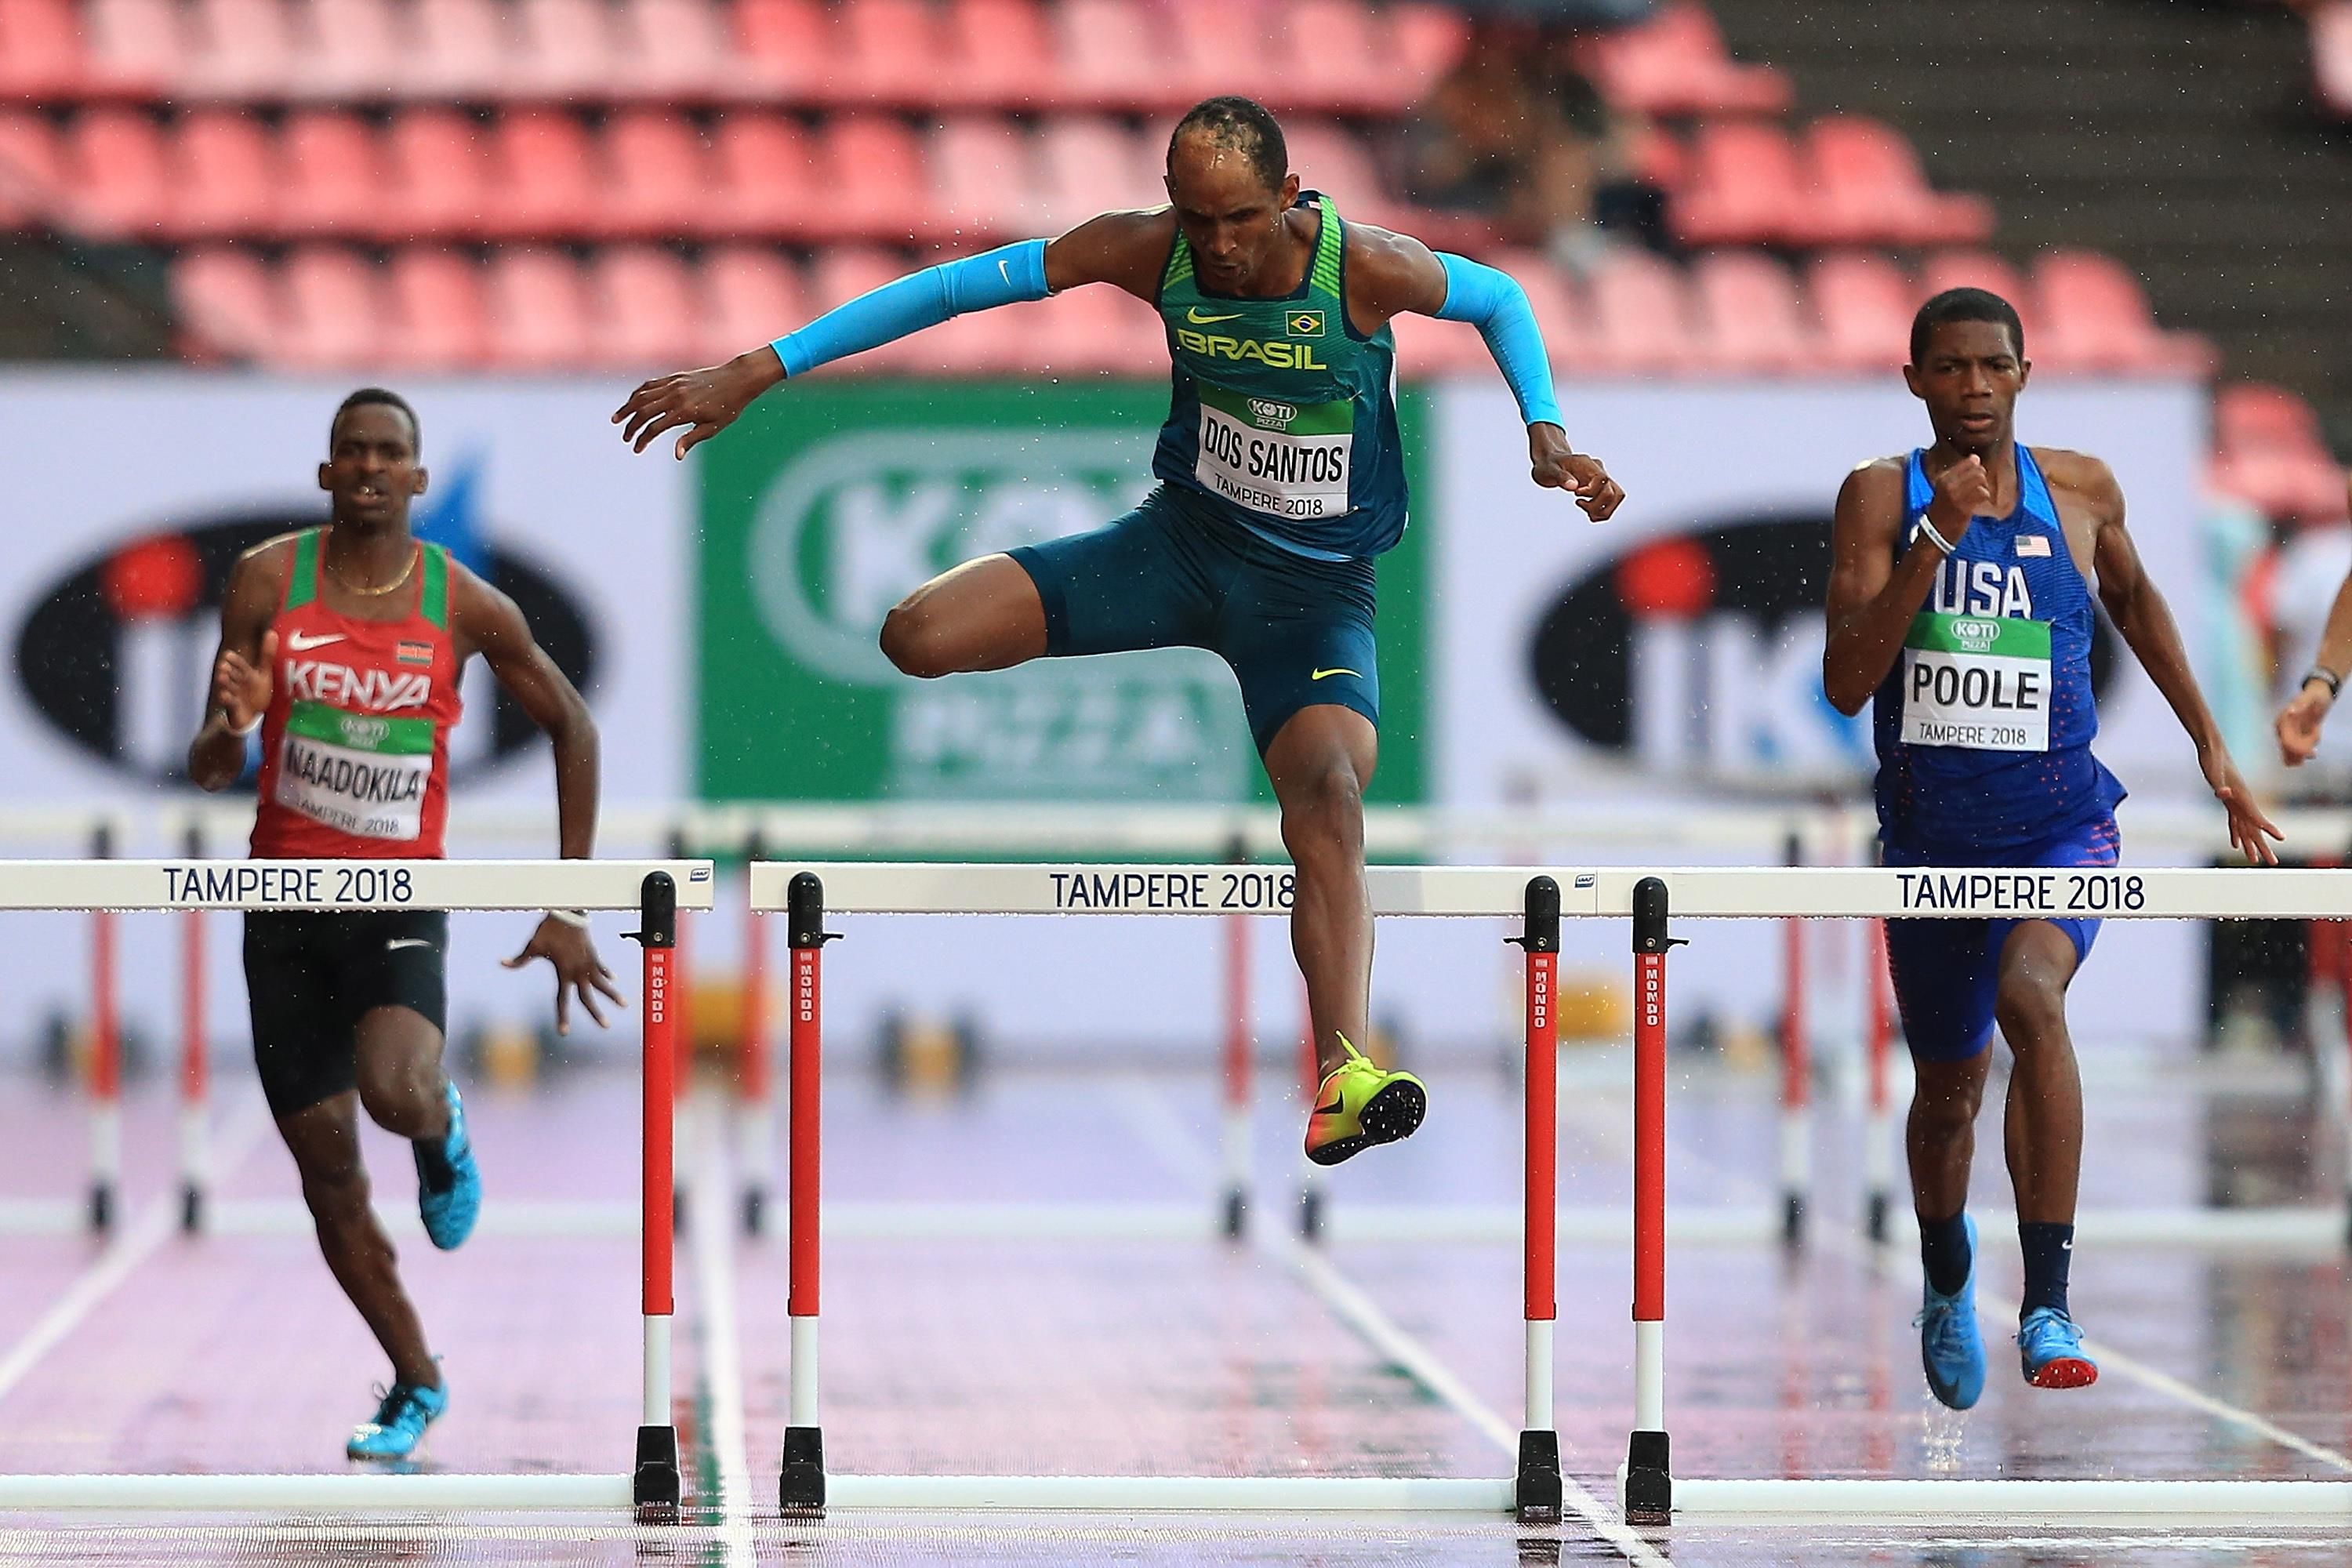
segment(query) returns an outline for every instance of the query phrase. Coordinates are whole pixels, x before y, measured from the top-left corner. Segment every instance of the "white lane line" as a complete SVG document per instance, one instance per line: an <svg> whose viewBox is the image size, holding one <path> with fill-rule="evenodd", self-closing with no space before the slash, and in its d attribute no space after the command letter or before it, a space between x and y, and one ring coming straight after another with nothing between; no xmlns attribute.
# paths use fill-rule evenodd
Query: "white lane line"
<svg viewBox="0 0 2352 1568"><path fill-rule="evenodd" d="M1360 1334L1492 1441L1517 1464L1518 1433L1420 1342L1405 1331L1360 1289L1322 1258L1282 1232L1262 1225L1253 1228L1259 1249L1287 1265ZM1172 1172L1189 1180L1204 1182L1214 1173L1214 1160L1167 1108L1165 1098L1136 1081L1123 1086L1117 1103L1131 1127ZM1627 1561L1651 1568L1669 1568L1669 1561L1571 1477L1562 1474L1563 1501L1567 1508Z"/></svg>
<svg viewBox="0 0 2352 1568"><path fill-rule="evenodd" d="M709 1429L702 1435L716 1458L720 1508L719 1538L732 1568L751 1568L755 1559L751 1516L751 1498L731 1233L732 1207L722 1197L730 1191L724 1137L703 1138L698 1173L701 1201L688 1205L688 1228L695 1269L700 1378L709 1392ZM724 1117L705 1117L705 1128L724 1128Z"/></svg>
<svg viewBox="0 0 2352 1568"><path fill-rule="evenodd" d="M0 1360L0 1401L26 1378L46 1354L73 1332L134 1270L177 1232L179 1220L177 1196L155 1198L140 1212L137 1218L116 1233L99 1257L77 1277L49 1309ZM244 1099L223 1131L215 1147L222 1175L235 1171L269 1124L258 1095Z"/></svg>
<svg viewBox="0 0 2352 1568"><path fill-rule="evenodd" d="M2158 1394L2342 1472L2352 1473L2352 1458L2306 1438L2263 1417L2160 1371L2105 1342L2085 1337L2084 1345L2105 1372L2108 1369ZM1808 1246L1819 1237L1826 1248L1857 1268L1869 1268L1872 1249L1843 1227L1816 1226L1808 1230ZM1713 1172L1734 1190L1756 1200L1768 1196L1765 1188L1745 1173L1732 1170L1694 1150L1685 1150L1685 1159ZM1989 1309L1998 1315L2016 1317L2021 1303L1980 1291L1980 1310Z"/></svg>

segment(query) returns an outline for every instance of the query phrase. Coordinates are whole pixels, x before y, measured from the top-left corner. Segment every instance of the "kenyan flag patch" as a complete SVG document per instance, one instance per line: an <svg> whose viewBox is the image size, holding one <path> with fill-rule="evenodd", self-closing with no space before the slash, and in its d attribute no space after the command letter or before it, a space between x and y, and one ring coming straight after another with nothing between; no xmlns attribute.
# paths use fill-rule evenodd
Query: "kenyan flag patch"
<svg viewBox="0 0 2352 1568"><path fill-rule="evenodd" d="M395 657L398 663L429 668L433 660L433 649L430 641L403 640L396 645Z"/></svg>
<svg viewBox="0 0 2352 1568"><path fill-rule="evenodd" d="M1325 335L1325 311L1318 310L1289 311L1286 321L1286 333L1288 338L1314 338Z"/></svg>

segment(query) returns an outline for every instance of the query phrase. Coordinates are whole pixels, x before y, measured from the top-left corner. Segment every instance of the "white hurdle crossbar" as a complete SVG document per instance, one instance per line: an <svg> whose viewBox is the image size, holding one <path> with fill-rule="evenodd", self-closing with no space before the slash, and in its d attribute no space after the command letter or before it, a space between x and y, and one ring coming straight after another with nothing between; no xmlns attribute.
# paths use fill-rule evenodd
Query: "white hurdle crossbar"
<svg viewBox="0 0 2352 1568"><path fill-rule="evenodd" d="M644 1357L641 1412L632 1471L604 1474L0 1475L0 1510L142 1509L301 1511L633 1507L640 1521L677 1521L683 1498L677 1435L671 1416L672 1229L670 1192L676 1057L671 958L678 908L711 908L714 868L709 861L183 860L0 861L0 910L146 911L581 909L637 911L645 962L641 1021L646 1088L641 1210Z"/></svg>
<svg viewBox="0 0 2352 1568"><path fill-rule="evenodd" d="M752 864L749 883L755 909L787 910L793 961L791 1013L792 1405L779 1485L785 1512L819 1512L827 1506L1150 1508L1176 1496L1199 1508L1306 1507L1322 1487L1367 1507L1492 1509L1507 1500L1524 1521L1557 1518L1561 1492L1549 1383L1557 1090L1550 987L1559 918L1631 918L1634 960L1634 1422L1619 1485L1625 1516L1635 1523L1670 1523L1676 1514L1788 1512L1948 1517L1982 1513L2175 1513L2262 1518L2319 1514L2352 1518L2352 1482L2265 1480L1675 1480L1664 1416L1665 975L1668 913L1696 918L2352 918L2352 869L1703 868L1645 871L1636 868L1370 867L1366 876L1375 915L1525 917L1528 956L1527 1411L1517 1477L1509 1483L1390 1482L1382 1492L1343 1480L1174 1478L826 1477L817 1409L818 1082L823 929L827 913L1174 915L1285 914L1291 905L1292 873L1282 866L886 863Z"/></svg>

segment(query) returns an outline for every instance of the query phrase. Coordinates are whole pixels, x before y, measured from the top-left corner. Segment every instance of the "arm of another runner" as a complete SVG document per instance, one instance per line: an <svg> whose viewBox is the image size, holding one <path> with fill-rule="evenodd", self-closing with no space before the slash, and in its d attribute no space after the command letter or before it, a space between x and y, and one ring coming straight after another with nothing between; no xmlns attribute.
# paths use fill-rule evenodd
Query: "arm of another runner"
<svg viewBox="0 0 2352 1568"><path fill-rule="evenodd" d="M923 268L851 300L793 331L719 365L664 377L642 384L612 418L637 452L667 430L684 427L674 450L677 458L731 424L752 401L782 380L805 374L824 364L871 350L971 311L1043 299L1052 292L1091 282L1110 281L1149 299L1173 229L1172 219L1161 211L1104 214L1051 242L1032 239Z"/></svg>
<svg viewBox="0 0 2352 1568"><path fill-rule="evenodd" d="M268 628L282 588L261 563L267 543L244 552L233 567L222 605L222 631L213 668L213 679L205 721L192 742L186 762L191 780L209 793L225 789L243 774L247 754L247 736L270 700L276 635Z"/></svg>
<svg viewBox="0 0 2352 1568"><path fill-rule="evenodd" d="M1928 597L1946 552L1924 530L1897 561L1895 552L1905 523L1905 469L1901 461L1881 458L1852 469L1838 494L1832 521L1831 574L1826 605L1828 633L1823 662L1824 692L1839 712L1858 714L1897 660L1913 618ZM1926 517L1947 544L1957 544L1973 515L1993 510L1990 478L1980 459L1970 455L1940 477Z"/></svg>
<svg viewBox="0 0 2352 1568"><path fill-rule="evenodd" d="M2352 574L2347 574L2334 598L2311 673L2302 681L2295 696L2277 716L2274 727L2284 762L2290 767L2300 765L2316 752L2325 720L2335 703L2342 681L2352 668Z"/></svg>
<svg viewBox="0 0 2352 1568"><path fill-rule="evenodd" d="M2193 741L2203 774L2227 814L2231 843L2255 864L2276 864L2276 856L2267 840L2284 837L2259 809L2232 760L2199 687L2168 605L2147 572L2126 526L2124 497L2109 468L2098 459L2075 454L2053 454L2044 469L2053 480L2084 498L2094 510L2096 526L2094 563L2099 597L2109 617Z"/></svg>
<svg viewBox="0 0 2352 1568"><path fill-rule="evenodd" d="M593 715L574 686L540 646L512 599L461 567L451 572L451 626L461 665L468 652L479 652L500 685L550 738L554 752L560 853L565 859L592 857L599 792L599 737ZM625 1005L609 971L598 958L585 923L551 913L544 917L522 951L504 963L510 970L545 957L557 971L556 1012L558 1034L568 1034L570 1001L573 994L600 1027L606 1024L594 994Z"/></svg>
<svg viewBox="0 0 2352 1568"><path fill-rule="evenodd" d="M1416 239L1360 224L1350 228L1349 312L1361 330L1373 330L1399 314L1410 312L1476 326L1515 398L1528 431L1531 478L1538 485L1570 491L1592 522L1608 519L1623 500L1623 491L1597 458L1573 451L1567 438L1542 336L1524 289L1507 273L1456 255L1434 252Z"/></svg>

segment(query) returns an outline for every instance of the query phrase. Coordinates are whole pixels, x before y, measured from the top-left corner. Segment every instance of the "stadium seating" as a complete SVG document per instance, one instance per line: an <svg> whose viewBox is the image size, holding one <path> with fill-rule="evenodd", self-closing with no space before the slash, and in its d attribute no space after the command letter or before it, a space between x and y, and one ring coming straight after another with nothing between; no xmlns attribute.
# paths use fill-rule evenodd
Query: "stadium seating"
<svg viewBox="0 0 2352 1568"><path fill-rule="evenodd" d="M2242 383L2218 388L2214 406L2214 445L2207 481L2218 492L2243 500L2273 519L2300 523L2340 521L2347 515L2345 477L2322 440L2318 418L2308 404L2286 389L2260 384Z"/></svg>
<svg viewBox="0 0 2352 1568"><path fill-rule="evenodd" d="M2323 110L2337 120L2352 120L2352 0L2325 0L2310 11L2310 34L2312 41L2315 92Z"/></svg>
<svg viewBox="0 0 2352 1568"><path fill-rule="evenodd" d="M436 248L412 247L394 252L388 269L394 305L383 350L387 363L427 372L470 370L494 363L486 301L478 270L470 260L454 252Z"/></svg>
<svg viewBox="0 0 2352 1568"><path fill-rule="evenodd" d="M2058 368L2123 374L2176 372L2200 374L2210 373L2216 358L2210 344L2191 334L2165 332L2158 328L2138 281L2113 258L2081 250L2059 250L2043 253L2033 264L2034 297L2042 327L2032 352L2036 360Z"/></svg>
<svg viewBox="0 0 2352 1568"><path fill-rule="evenodd" d="M1771 376L1817 370L1824 360L1817 329L1783 263L1756 252L1720 252L1699 258L1693 269L1696 311L1710 339L1706 357L1717 369L1735 374Z"/></svg>
<svg viewBox="0 0 2352 1568"><path fill-rule="evenodd" d="M1697 0L1669 0L1644 24L1594 41L1585 61L1605 93L1628 108L1652 114L1777 114L1788 109L1792 94L1787 79L1771 68L1738 64L1730 59L1712 16Z"/></svg>
<svg viewBox="0 0 2352 1568"><path fill-rule="evenodd" d="M58 194L64 184L64 165L54 130L43 117L29 111L0 107L0 232L33 226L49 220L58 210Z"/></svg>
<svg viewBox="0 0 2352 1568"><path fill-rule="evenodd" d="M1911 281L1889 258L1842 251L1816 258L1808 269L1808 290L1822 328L1822 352L1825 367L1850 374L1883 373L1902 365L1908 357L1908 331L1919 300Z"/></svg>
<svg viewBox="0 0 2352 1568"><path fill-rule="evenodd" d="M284 360L293 367L307 370L329 370L373 362L381 353L383 314L381 276L371 263L341 246L300 247L289 257L283 268Z"/></svg>
<svg viewBox="0 0 2352 1568"><path fill-rule="evenodd" d="M1975 195L1937 194L1929 187L1912 148L1890 126L1857 116L1827 116L1815 121L1806 135L1813 184L1805 217L1806 237L1815 243L1832 245L1873 244L1912 246L1982 244L1991 234L1994 219L1989 204Z"/></svg>

